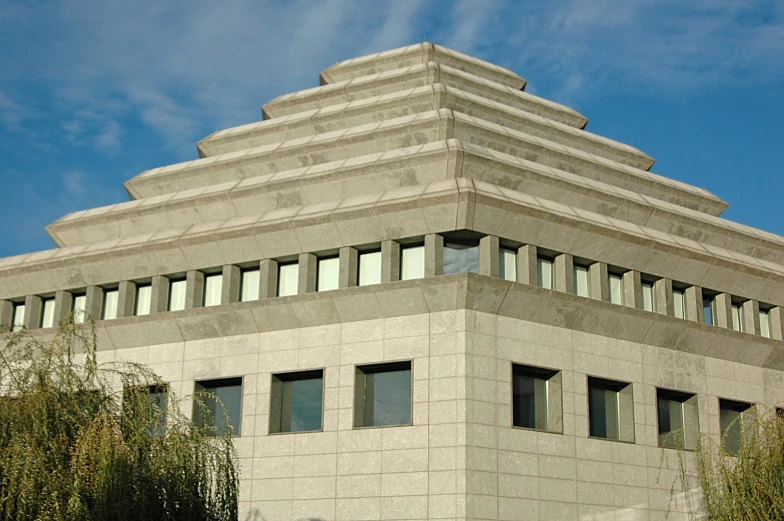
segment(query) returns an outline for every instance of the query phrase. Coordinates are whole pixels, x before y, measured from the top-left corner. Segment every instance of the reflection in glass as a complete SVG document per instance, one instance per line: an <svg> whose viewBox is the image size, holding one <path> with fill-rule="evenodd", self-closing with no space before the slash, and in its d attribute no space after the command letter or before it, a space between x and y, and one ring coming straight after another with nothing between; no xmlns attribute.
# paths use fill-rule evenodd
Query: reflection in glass
<svg viewBox="0 0 784 521"><path fill-rule="evenodd" d="M376 426L409 425L412 421L412 398L410 361L401 363L381 364L357 368L357 392L361 398L358 402L359 410L355 411L355 420L356 426Z"/></svg>
<svg viewBox="0 0 784 521"><path fill-rule="evenodd" d="M469 272L478 273L479 269L479 245L478 241L465 241L461 242L444 242L443 259L444 264L443 269L444 274L464 272Z"/></svg>
<svg viewBox="0 0 784 521"><path fill-rule="evenodd" d="M322 430L323 378L323 372L319 370L306 372L282 374L273 376L271 424L270 432L297 432Z"/></svg>
<svg viewBox="0 0 784 521"><path fill-rule="evenodd" d="M234 436L240 436L240 421L242 390L242 378L230 378L218 380L197 382L193 413L194 423L199 427L205 429L208 436L223 436L228 427Z"/></svg>
<svg viewBox="0 0 784 521"><path fill-rule="evenodd" d="M513 370L513 426L542 430L548 430L548 405L549 379L554 376L557 372L536 368L514 365Z"/></svg>

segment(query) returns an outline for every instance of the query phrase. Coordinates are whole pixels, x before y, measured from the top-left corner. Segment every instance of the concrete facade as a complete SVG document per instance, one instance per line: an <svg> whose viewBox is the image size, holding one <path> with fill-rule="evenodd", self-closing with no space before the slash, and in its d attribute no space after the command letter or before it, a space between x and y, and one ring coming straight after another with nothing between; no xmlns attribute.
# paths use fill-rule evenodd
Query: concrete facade
<svg viewBox="0 0 784 521"><path fill-rule="evenodd" d="M743 401L762 413L784 404L784 238L721 219L727 204L709 192L650 172L654 161L643 152L585 131L587 119L569 108L522 92L526 81L509 70L427 43L339 63L320 73L321 87L282 96L264 105L262 122L217 132L198 143L199 160L146 171L125 183L131 201L67 215L47 228L59 248L0 260L0 323L10 325L24 303L24 325L35 335L52 335L39 321L46 299L53 298L56 318L67 315L80 297L97 321L100 359L146 362L182 397L192 393L196 381L242 377L242 399L237 448L241 458L241 517L262 520L362 520L685 519L699 504L692 481L684 494L675 450L660 446L657 389L691 395L688 429L720 439L719 400ZM389 362L411 363L410 425L357 428L358 367ZM271 432L274 375L323 370L322 427L316 432ZM514 427L513 366L548 373L547 428ZM592 435L589 381L618 384L618 437ZM421 278L408 279L401 252L422 244ZM379 251L378 283L362 286L362 254ZM333 290L319 291L322 259L339 259ZM298 263L296 292L279 297L284 266ZM476 259L450 274L455 245L476 249ZM205 306L210 277L220 273L222 282L215 306ZM173 288L184 280L183 309L170 312ZM101 320L113 290L117 289L117 318ZM150 285L149 314L139 313L139 288ZM249 296L243 276L258 269L258 285ZM579 296L576 266L587 269L585 294ZM552 279L542 279L551 262Z"/></svg>

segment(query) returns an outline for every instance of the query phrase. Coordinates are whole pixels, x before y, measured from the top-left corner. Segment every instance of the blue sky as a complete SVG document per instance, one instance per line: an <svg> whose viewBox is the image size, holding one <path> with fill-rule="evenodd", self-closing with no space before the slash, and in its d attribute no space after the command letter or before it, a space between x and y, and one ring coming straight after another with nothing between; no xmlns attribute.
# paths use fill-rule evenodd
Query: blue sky
<svg viewBox="0 0 784 521"><path fill-rule="evenodd" d="M780 155L784 149L784 2L780 0L551 0L547 1L469 0L442 2L423 0L303 0L281 1L237 0L118 0L114 1L56 0L48 2L5 0L0 4L0 201L0 257L55 247L42 228L68 212L128 200L121 183L146 169L195 158L195 142L215 130L260 119L260 105L281 93L318 86L318 72L334 62L427 39L508 67L529 80L527 91L574 107L589 118L588 130L637 146L657 160L652 171L708 189L731 204L724 217L784 236L784 169Z"/></svg>

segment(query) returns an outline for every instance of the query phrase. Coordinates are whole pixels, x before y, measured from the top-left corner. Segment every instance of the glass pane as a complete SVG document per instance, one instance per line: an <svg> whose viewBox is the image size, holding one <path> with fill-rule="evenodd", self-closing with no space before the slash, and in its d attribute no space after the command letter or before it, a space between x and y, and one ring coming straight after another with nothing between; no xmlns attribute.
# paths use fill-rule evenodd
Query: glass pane
<svg viewBox="0 0 784 521"><path fill-rule="evenodd" d="M740 447L742 428L742 416L745 410L749 408L749 404L720 400L720 422L723 439L723 447L729 454L737 454Z"/></svg>
<svg viewBox="0 0 784 521"><path fill-rule="evenodd" d="M117 290L108 290L104 292L104 298L102 319L107 320L113 319L117 318L118 301L119 291Z"/></svg>
<svg viewBox="0 0 784 521"><path fill-rule="evenodd" d="M222 282L222 274L208 275L204 279L204 292L203 305L206 307L219 305L221 304Z"/></svg>
<svg viewBox="0 0 784 521"><path fill-rule="evenodd" d="M247 301L254 301L259 299L260 287L260 269L250 269L241 271L241 278L240 301L244 302Z"/></svg>
<svg viewBox="0 0 784 521"><path fill-rule="evenodd" d="M673 306L674 316L678 318L684 319L686 318L685 313L686 306L685 305L685 296L684 292L677 290L673 290Z"/></svg>
<svg viewBox="0 0 784 521"><path fill-rule="evenodd" d="M524 372L515 372L513 379L513 425L532 429L547 430L548 398L548 382L545 378L541 378Z"/></svg>
<svg viewBox="0 0 784 521"><path fill-rule="evenodd" d="M185 310L186 292L187 283L186 280L170 281L169 304L168 309L171 311Z"/></svg>
<svg viewBox="0 0 784 521"><path fill-rule="evenodd" d="M17 304L14 306L13 325L13 330L18 331L24 327L26 310L26 304Z"/></svg>
<svg viewBox="0 0 784 521"><path fill-rule="evenodd" d="M338 289L339 283L339 267L340 265L338 256L331 258L318 259L317 282L317 291L326 291Z"/></svg>
<svg viewBox="0 0 784 521"><path fill-rule="evenodd" d="M582 266L574 266L574 291L577 296L588 297L590 296L589 276L589 268Z"/></svg>
<svg viewBox="0 0 784 521"><path fill-rule="evenodd" d="M651 312L655 311L656 305L655 301L654 284L652 283L642 282L642 295L643 309Z"/></svg>
<svg viewBox="0 0 784 521"><path fill-rule="evenodd" d="M285 264L279 265L278 272L278 296L285 296L296 295L298 291L298 274L299 276L298 264L294 263L295 264Z"/></svg>
<svg viewBox="0 0 784 521"><path fill-rule="evenodd" d="M516 281L517 279L516 267L517 261L517 256L515 251L507 249L501 249L499 254L500 270L500 277L509 281Z"/></svg>
<svg viewBox="0 0 784 521"><path fill-rule="evenodd" d="M609 290L609 302L616 304L623 304L623 280L621 275L609 274L608 278Z"/></svg>
<svg viewBox="0 0 784 521"><path fill-rule="evenodd" d="M425 250L424 246L416 246L401 249L401 257L400 280L406 280L423 278L425 274L424 268L425 260Z"/></svg>
<svg viewBox="0 0 784 521"><path fill-rule="evenodd" d="M411 369L401 370L369 373L365 375L365 411L366 415L365 422L366 426L406 425L411 423Z"/></svg>
<svg viewBox="0 0 784 521"><path fill-rule="evenodd" d="M464 272L469 272L478 273L479 269L479 249L478 244L445 243L443 252L444 274Z"/></svg>
<svg viewBox="0 0 784 521"><path fill-rule="evenodd" d="M618 440L620 435L619 414L619 408L618 404L619 394L617 391L606 388L600 385L591 385L589 392L590 435L596 437Z"/></svg>
<svg viewBox="0 0 784 521"><path fill-rule="evenodd" d="M732 329L736 331L743 332L743 326L741 318L741 309L740 305L732 304L731 309Z"/></svg>
<svg viewBox="0 0 784 521"><path fill-rule="evenodd" d="M359 268L358 285L363 286L377 284L381 283L381 251L376 252L368 252L359 254Z"/></svg>
<svg viewBox="0 0 784 521"><path fill-rule="evenodd" d="M684 448L684 421L683 402L674 400L665 395L661 395L657 397L658 413L659 446L673 448Z"/></svg>
<svg viewBox="0 0 784 521"><path fill-rule="evenodd" d="M714 302L712 298L703 297L703 320L705 324L710 325L714 325L715 321L714 320L715 316L714 311Z"/></svg>
<svg viewBox="0 0 784 521"><path fill-rule="evenodd" d="M41 320L40 327L45 328L53 327L55 325L54 323L55 313L54 315L55 307L55 299L46 299L42 301L42 307Z"/></svg>
<svg viewBox="0 0 784 521"><path fill-rule="evenodd" d="M759 315L760 323L760 335L766 338L771 338L770 325L769 315L768 311L760 311Z"/></svg>
<svg viewBox="0 0 784 521"><path fill-rule="evenodd" d="M318 378L302 379L283 382L283 406L281 426L281 432L293 432L321 430L322 423L323 377Z"/></svg>
<svg viewBox="0 0 784 521"><path fill-rule="evenodd" d="M542 258L537 258L537 271L538 285L543 288L549 289L553 289L554 285L553 272L553 261Z"/></svg>
<svg viewBox="0 0 784 521"><path fill-rule="evenodd" d="M83 323L86 319L86 295L79 295L73 297L73 319L75 323Z"/></svg>
<svg viewBox="0 0 784 521"><path fill-rule="evenodd" d="M151 308L151 303L152 289L151 285L139 285L136 292L135 315L141 316L150 314Z"/></svg>
<svg viewBox="0 0 784 521"><path fill-rule="evenodd" d="M195 406L194 418L198 426L207 429L209 435L220 436L224 434L227 427L231 428L234 436L240 435L240 421L242 390L241 380L237 379L229 379L225 385L218 382L205 382L206 386L197 382L197 391L204 394L198 394L197 398L205 407ZM227 418L229 423L226 423Z"/></svg>

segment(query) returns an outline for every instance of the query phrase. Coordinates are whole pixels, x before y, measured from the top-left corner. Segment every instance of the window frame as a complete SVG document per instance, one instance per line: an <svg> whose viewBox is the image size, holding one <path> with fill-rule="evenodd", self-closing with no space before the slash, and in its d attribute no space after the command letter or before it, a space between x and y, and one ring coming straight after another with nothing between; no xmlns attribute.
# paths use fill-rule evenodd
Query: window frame
<svg viewBox="0 0 784 521"><path fill-rule="evenodd" d="M563 434L563 372L559 370L515 362L511 362L510 381L511 428L558 434ZM516 378L519 376L529 377L544 381L546 384L544 400L545 411L543 415L535 415L535 420L543 417L546 425L530 427L516 423ZM535 405L539 400L535 399Z"/></svg>
<svg viewBox="0 0 784 521"><path fill-rule="evenodd" d="M291 371L271 374L269 427L268 434L293 434L313 432L324 432L324 409L326 389L325 368L318 369ZM285 402L286 384L296 381L314 380L321 379L319 428L313 429L292 430L290 426L286 430L283 426L285 415Z"/></svg>
<svg viewBox="0 0 784 521"><path fill-rule="evenodd" d="M698 397L696 393L687 392L679 390L656 387L656 408L657 430L657 443L660 448L663 448L692 451L696 450L696 444L699 431L699 422ZM666 401L679 403L681 420L682 425L679 443L671 443L667 441L672 439L669 433L663 443L662 438L660 401Z"/></svg>
<svg viewBox="0 0 784 521"><path fill-rule="evenodd" d="M376 428L403 427L414 425L413 411L414 407L414 394L413 389L414 379L413 360L404 360L355 365L353 428L358 429ZM409 371L409 419L407 423L377 425L367 423L367 404L368 400L367 385L367 375L400 371Z"/></svg>
<svg viewBox="0 0 784 521"><path fill-rule="evenodd" d="M596 376L587 375L586 383L588 408L588 432L589 438L602 439L609 441L634 444L636 427L634 417L634 406L633 383ZM617 417L617 423L616 427L618 434L617 438L609 436L610 427L605 409L604 422L605 435L594 434L593 414L594 408L591 392L593 388L616 393L616 401L615 410Z"/></svg>
<svg viewBox="0 0 784 521"><path fill-rule="evenodd" d="M202 416L204 408L197 405L197 400L207 394L217 394L207 392L206 389L211 389L221 387L230 387L239 386L239 397L237 423L237 427L236 432L232 432L232 437L241 437L241 429L243 416L242 409L244 402L244 376L232 376L200 380L195 380L192 413L192 421L198 428L203 429L208 437L222 437L224 433L218 433L215 425L209 427L204 423L206 418ZM219 402L216 399L216 407ZM213 415L217 411L211 411Z"/></svg>

